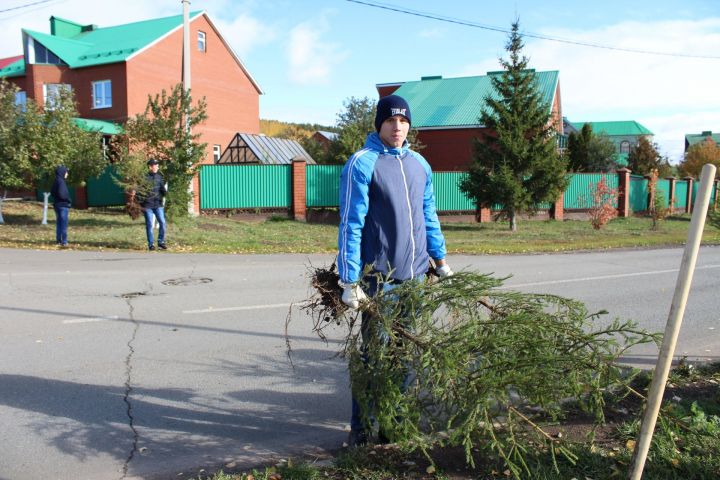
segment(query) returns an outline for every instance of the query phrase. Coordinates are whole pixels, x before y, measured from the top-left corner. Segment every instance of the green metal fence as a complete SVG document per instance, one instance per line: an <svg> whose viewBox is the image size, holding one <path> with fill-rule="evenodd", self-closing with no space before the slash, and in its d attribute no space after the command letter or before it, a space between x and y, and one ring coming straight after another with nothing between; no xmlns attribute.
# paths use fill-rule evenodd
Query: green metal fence
<svg viewBox="0 0 720 480"><path fill-rule="evenodd" d="M306 165L306 201L307 207L339 207L339 192L340 176L344 165Z"/></svg>
<svg viewBox="0 0 720 480"><path fill-rule="evenodd" d="M592 173L576 173L570 175L570 182L564 194L563 207L568 210L577 209L587 209L593 207L593 194L598 183L604 179L607 186L610 190L617 190L618 186L618 174Z"/></svg>
<svg viewBox="0 0 720 480"><path fill-rule="evenodd" d="M267 208L292 208L292 167L288 165L203 165L200 169L200 209ZM339 183L343 165L306 165L306 204L307 208L335 207L339 206ZM433 179L437 210L441 212L475 211L475 204L460 191L459 185L466 172L433 172ZM569 210L586 209L592 207L592 190L603 177L609 189L619 189L618 175L613 173L570 174L570 182L564 196L564 209ZM118 188L115 194L110 193L110 173L108 169L100 178L87 185L90 206L121 204L125 200ZM648 179L639 175L630 175L629 202L632 212L643 212L648 210ZM683 180L675 182L675 207L682 210L686 207L688 182ZM658 180L657 189L664 197L666 206L669 195L669 180ZM106 185L103 195L110 198L103 200L95 190L101 190L100 185ZM697 192L698 182L693 182L693 200ZM541 204L539 209L550 208L551 204ZM501 205L494 205L493 209L498 210ZM717 193L713 189L713 199Z"/></svg>
<svg viewBox="0 0 720 480"><path fill-rule="evenodd" d="M640 175L630 175L630 196L629 200L630 208L633 212L638 212L647 211L648 207L648 180L644 177Z"/></svg>
<svg viewBox="0 0 720 480"><path fill-rule="evenodd" d="M292 176L291 165L203 165L200 169L200 209L264 208L290 208L292 204L291 192L292 186Z"/></svg>
<svg viewBox="0 0 720 480"><path fill-rule="evenodd" d="M686 209L687 205L688 181L684 180L676 181L675 188L675 196L674 207L677 209Z"/></svg>
<svg viewBox="0 0 720 480"><path fill-rule="evenodd" d="M86 189L88 206L92 207L111 206L119 206L125 204L125 195L123 190L115 183L113 179L116 174L116 168L112 165L108 165L105 169L102 174L95 178L91 178L87 180Z"/></svg>
<svg viewBox="0 0 720 480"><path fill-rule="evenodd" d="M433 185L436 198L436 211L475 211L475 202L464 195L460 190L459 186L460 182L467 174L466 172L435 172L433 175Z"/></svg>

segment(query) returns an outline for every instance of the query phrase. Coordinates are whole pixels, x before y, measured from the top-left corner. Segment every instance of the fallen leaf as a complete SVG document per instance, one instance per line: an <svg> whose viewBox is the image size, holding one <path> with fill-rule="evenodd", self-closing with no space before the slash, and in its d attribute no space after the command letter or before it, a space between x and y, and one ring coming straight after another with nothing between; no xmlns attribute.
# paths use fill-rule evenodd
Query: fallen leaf
<svg viewBox="0 0 720 480"><path fill-rule="evenodd" d="M636 441L631 439L627 441L625 445L627 449L632 450L634 450L636 445Z"/></svg>

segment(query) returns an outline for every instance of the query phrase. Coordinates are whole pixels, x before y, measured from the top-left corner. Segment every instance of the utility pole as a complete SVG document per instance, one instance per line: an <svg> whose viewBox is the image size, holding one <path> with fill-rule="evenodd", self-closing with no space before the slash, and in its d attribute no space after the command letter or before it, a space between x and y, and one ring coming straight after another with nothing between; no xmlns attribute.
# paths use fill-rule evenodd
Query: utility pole
<svg viewBox="0 0 720 480"><path fill-rule="evenodd" d="M186 93L189 93L191 87L190 52L190 43L189 0L181 0L183 7L183 58L182 63L183 67L182 76L183 88ZM188 213L193 216L197 214L194 209L193 182L192 178L188 186L188 192L192 193L188 206ZM189 113L185 115L185 127L188 135L190 135Z"/></svg>

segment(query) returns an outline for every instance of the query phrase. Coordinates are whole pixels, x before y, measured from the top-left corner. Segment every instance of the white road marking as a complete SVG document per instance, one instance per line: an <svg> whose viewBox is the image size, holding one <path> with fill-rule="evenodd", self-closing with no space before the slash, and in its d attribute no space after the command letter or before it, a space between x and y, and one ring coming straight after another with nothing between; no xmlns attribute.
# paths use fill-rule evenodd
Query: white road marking
<svg viewBox="0 0 720 480"><path fill-rule="evenodd" d="M642 272L637 272L622 274L589 277L573 278L569 278L558 280L506 285L498 288L502 289L517 288L523 287L540 286L579 282L615 279L642 276L654 275L679 272L679 268L675 269L661 270ZM702 270L720 268L720 265L707 265L696 267L696 270Z"/></svg>
<svg viewBox="0 0 720 480"><path fill-rule="evenodd" d="M86 323L99 322L111 320L118 320L120 316L114 315L112 316L108 316L79 318L63 320L61 324L77 324Z"/></svg>
<svg viewBox="0 0 720 480"><path fill-rule="evenodd" d="M186 310L181 313L185 314L189 314L212 313L234 311L257 310L264 309L279 308L290 307L291 303L284 303L280 304L267 304L263 305L243 306L230 307L214 308L211 307L206 309L194 310Z"/></svg>

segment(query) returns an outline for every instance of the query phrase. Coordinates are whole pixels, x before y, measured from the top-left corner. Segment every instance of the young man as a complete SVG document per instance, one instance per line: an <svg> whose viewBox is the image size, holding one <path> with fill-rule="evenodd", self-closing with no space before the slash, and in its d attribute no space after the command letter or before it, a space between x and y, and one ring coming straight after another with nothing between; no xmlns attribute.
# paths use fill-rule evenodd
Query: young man
<svg viewBox="0 0 720 480"><path fill-rule="evenodd" d="M66 179L68 175L68 169L64 166L57 166L55 173L55 178L51 190L51 194L53 198L53 205L56 217L56 243L59 247L64 248L68 247L67 231L69 219L69 209L71 205L70 193L66 184Z"/></svg>
<svg viewBox="0 0 720 480"><path fill-rule="evenodd" d="M391 95L378 100L375 122L376 132L369 135L363 148L350 157L341 173L338 270L343 291L342 301L355 310L368 297L359 282L365 267L371 265L371 274L365 280L369 295L373 295L380 289L388 290L399 283L424 276L428 270L431 257L435 261L437 273L442 277L453 274L445 260L446 248L436 211L430 166L420 154L409 149L407 138L411 123L410 107L401 96ZM367 440L367 432L361 421L359 406L353 398L350 445L364 444ZM363 332L372 317L363 314ZM376 273L389 280L378 286Z"/></svg>
<svg viewBox="0 0 720 480"><path fill-rule="evenodd" d="M149 188L147 193L140 196L145 221L148 246L149 251L155 250L154 242L153 229L154 219L157 218L159 226L158 239L158 248L166 251L165 235L166 225L162 200L167 192L164 179L159 172L159 162L155 159L150 159L147 163L149 172L146 178Z"/></svg>

